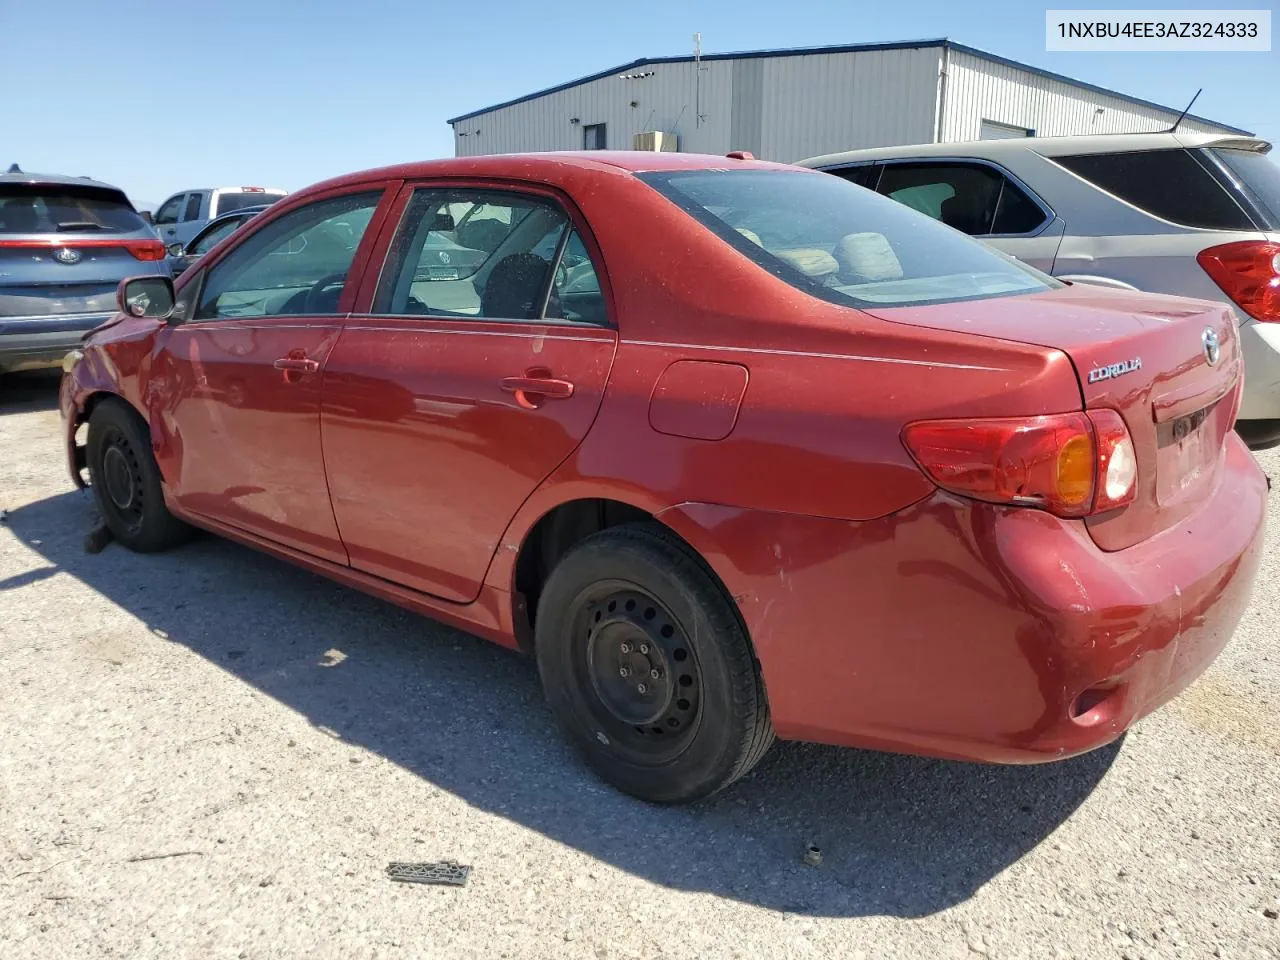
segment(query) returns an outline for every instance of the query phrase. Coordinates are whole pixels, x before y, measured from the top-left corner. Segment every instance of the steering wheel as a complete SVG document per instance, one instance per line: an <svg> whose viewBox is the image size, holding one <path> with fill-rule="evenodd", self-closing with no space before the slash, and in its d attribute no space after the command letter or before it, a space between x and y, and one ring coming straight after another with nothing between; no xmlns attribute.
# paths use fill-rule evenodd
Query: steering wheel
<svg viewBox="0 0 1280 960"><path fill-rule="evenodd" d="M346 272L328 275L315 282L306 293L304 304L304 313L310 314L316 312L318 305L316 301L327 288L335 286L344 286L346 279Z"/></svg>

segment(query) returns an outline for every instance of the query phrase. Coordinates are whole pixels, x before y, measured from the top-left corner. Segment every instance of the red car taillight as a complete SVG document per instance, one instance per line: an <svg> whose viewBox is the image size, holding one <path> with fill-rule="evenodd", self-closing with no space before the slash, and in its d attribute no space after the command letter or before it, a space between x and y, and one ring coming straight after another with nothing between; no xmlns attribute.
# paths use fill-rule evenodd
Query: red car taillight
<svg viewBox="0 0 1280 960"><path fill-rule="evenodd" d="M1235 303L1250 316L1260 321L1280 322L1280 243L1254 240L1229 243L1205 249L1196 257L1199 264L1228 296Z"/></svg>
<svg viewBox="0 0 1280 960"><path fill-rule="evenodd" d="M961 495L991 502L1041 508L1062 517L1082 517L1118 508L1135 499L1137 463L1130 435L1120 415L1111 410L1021 418L920 421L905 427L903 441L925 472L939 487Z"/></svg>
<svg viewBox="0 0 1280 960"><path fill-rule="evenodd" d="M136 259L142 261L157 261L165 259L166 251L164 244L158 239L77 239L70 242L41 240L0 240L0 247L39 249L51 249L122 248L126 250Z"/></svg>

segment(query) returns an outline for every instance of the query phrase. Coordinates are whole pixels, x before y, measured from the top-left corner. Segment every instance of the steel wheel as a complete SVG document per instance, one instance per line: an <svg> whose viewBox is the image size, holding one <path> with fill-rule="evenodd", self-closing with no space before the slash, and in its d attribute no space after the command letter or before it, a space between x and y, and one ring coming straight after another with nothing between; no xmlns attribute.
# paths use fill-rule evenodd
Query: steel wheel
<svg viewBox="0 0 1280 960"><path fill-rule="evenodd" d="M125 529L132 533L140 532L143 522L146 499L141 465L138 456L129 439L122 431L113 426L108 426L101 437L102 481L106 497L102 499L103 504L113 511L117 519Z"/></svg>
<svg viewBox="0 0 1280 960"><path fill-rule="evenodd" d="M575 637L581 637L577 660L584 688L593 690L597 719L616 748L632 753L634 762L663 763L682 752L696 733L700 714L703 682L695 654L679 622L658 598L632 584L607 580L579 598L572 615Z"/></svg>

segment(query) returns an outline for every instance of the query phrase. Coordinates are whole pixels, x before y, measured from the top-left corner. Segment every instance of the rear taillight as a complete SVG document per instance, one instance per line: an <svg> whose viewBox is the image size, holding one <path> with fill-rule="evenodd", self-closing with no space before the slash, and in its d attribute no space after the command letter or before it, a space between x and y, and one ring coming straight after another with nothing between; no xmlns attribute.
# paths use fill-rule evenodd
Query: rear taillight
<svg viewBox="0 0 1280 960"><path fill-rule="evenodd" d="M1229 297L1235 303L1250 316L1260 321L1280 322L1280 243L1257 240L1228 243L1203 250L1197 257L1199 264Z"/></svg>
<svg viewBox="0 0 1280 960"><path fill-rule="evenodd" d="M123 244L135 259L142 261L157 261L166 258L166 250L164 244L159 239L153 240L144 239L127 241Z"/></svg>
<svg viewBox="0 0 1280 960"><path fill-rule="evenodd" d="M78 239L71 241L27 240L0 240L0 247L54 250L68 248L73 250L114 248L127 250L134 258L143 261L157 261L165 259L166 251L164 244L158 239L99 239Z"/></svg>
<svg viewBox="0 0 1280 960"><path fill-rule="evenodd" d="M902 434L905 444L927 475L942 489L984 501L1039 508L1064 517L1083 517L1121 507L1135 499L1137 463L1130 435L1119 414L1108 409L1088 412L1021 418L920 421L908 425Z"/></svg>

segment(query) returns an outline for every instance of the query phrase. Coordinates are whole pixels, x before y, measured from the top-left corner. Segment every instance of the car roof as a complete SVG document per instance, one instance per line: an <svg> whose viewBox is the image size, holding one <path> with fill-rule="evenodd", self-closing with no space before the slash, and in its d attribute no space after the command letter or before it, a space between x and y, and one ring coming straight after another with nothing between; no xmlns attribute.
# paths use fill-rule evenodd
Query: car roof
<svg viewBox="0 0 1280 960"><path fill-rule="evenodd" d="M1265 153L1271 149L1270 143L1259 138L1225 134L1155 132L1151 133L1082 135L1057 137L1033 137L908 145L852 150L801 160L800 164L807 167L822 167L863 161L909 157L975 157L995 160L1028 151L1048 157L1075 154L1090 154L1213 146L1232 147Z"/></svg>
<svg viewBox="0 0 1280 960"><path fill-rule="evenodd" d="M48 174L20 171L15 173L5 172L0 172L0 184L62 185L89 186L124 193L119 187L84 176L73 176L54 174Z"/></svg>
<svg viewBox="0 0 1280 960"><path fill-rule="evenodd" d="M761 161L732 159L722 155L712 155L640 151L613 151L601 150L503 154L446 158L414 162L350 173L310 186L305 192L384 179L411 179L454 176L473 177L513 177L519 179L557 181L568 170L624 171L632 173L711 169L770 169L796 171L793 165Z"/></svg>

